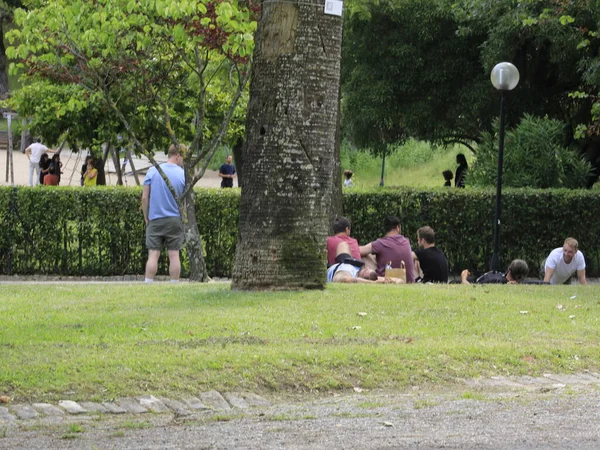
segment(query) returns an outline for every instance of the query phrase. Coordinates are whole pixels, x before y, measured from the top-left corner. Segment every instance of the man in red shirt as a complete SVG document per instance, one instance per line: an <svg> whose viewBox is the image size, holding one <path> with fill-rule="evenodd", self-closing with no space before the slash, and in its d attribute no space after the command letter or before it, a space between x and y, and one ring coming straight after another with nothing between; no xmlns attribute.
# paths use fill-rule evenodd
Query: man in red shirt
<svg viewBox="0 0 600 450"><path fill-rule="evenodd" d="M336 264L336 253L340 242L345 242L348 244L352 258L360 259L359 245L356 239L350 237L350 221L346 218L342 216L337 216L333 222L333 229L334 235L327 238L327 247L328 265Z"/></svg>
<svg viewBox="0 0 600 450"><path fill-rule="evenodd" d="M415 279L414 274L414 265L410 243L408 239L401 234L401 223L399 218L395 216L389 216L384 219L384 227L386 234L381 238L364 246L360 246L360 253L362 257L372 254L376 255L377 267L376 271L379 276L384 276L386 265L391 265L391 268L401 268L403 261L406 269L406 283L413 283Z"/></svg>

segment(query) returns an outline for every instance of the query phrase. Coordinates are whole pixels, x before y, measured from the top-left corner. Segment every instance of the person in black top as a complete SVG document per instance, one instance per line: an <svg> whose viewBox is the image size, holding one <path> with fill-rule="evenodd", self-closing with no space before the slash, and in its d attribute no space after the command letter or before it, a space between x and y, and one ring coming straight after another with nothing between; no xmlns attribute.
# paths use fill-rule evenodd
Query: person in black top
<svg viewBox="0 0 600 450"><path fill-rule="evenodd" d="M48 154L45 153L41 155L39 164L40 168L39 184L44 186L44 178L49 172L49 167L51 163L51 161L48 155Z"/></svg>
<svg viewBox="0 0 600 450"><path fill-rule="evenodd" d="M453 178L453 174L451 170L446 170L442 172L445 182L444 185L446 187L452 187L452 183L451 182Z"/></svg>
<svg viewBox="0 0 600 450"><path fill-rule="evenodd" d="M418 247L412 254L415 261L415 267L419 267L423 274L422 278L416 281L424 283L433 282L448 283L448 264L446 256L440 249L435 246L435 232L430 226L425 226L417 229L417 237Z"/></svg>
<svg viewBox="0 0 600 450"><path fill-rule="evenodd" d="M525 280L529 272L528 264L524 260L516 259L513 260L504 274L496 271L491 271L484 274L475 280L469 281L470 272L466 269L461 272L461 284L471 284L471 282L478 284L518 284Z"/></svg>
<svg viewBox="0 0 600 450"><path fill-rule="evenodd" d="M465 178L469 169L467 161L463 153L459 153L456 157L456 161L459 165L456 170L455 179L455 187L461 188L465 188Z"/></svg>
<svg viewBox="0 0 600 450"><path fill-rule="evenodd" d="M221 188L233 188L233 179L236 173L234 165L232 163L232 156L228 155L225 163L221 165L218 175L222 178Z"/></svg>

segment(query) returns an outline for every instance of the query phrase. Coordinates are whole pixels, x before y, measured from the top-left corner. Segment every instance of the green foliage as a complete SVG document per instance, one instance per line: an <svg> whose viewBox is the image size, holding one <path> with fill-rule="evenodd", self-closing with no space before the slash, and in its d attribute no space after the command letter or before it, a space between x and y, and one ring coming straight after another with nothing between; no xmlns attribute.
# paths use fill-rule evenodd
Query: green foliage
<svg viewBox="0 0 600 450"><path fill-rule="evenodd" d="M143 273L146 256L143 221L139 207L140 189L110 188L0 188L0 274L118 275ZM344 195L344 212L352 221L352 234L363 245L383 235L382 222L385 215L395 214L403 217L403 233L415 244L416 229L428 224L436 230L438 244L447 254L453 273L458 274L464 267L479 273L487 269L492 251L492 228L494 205L494 191L489 189L450 189L441 187L434 189L379 189L374 192L347 189ZM600 198L595 191L565 190L508 189L503 192L503 205L501 233L501 259L506 266L514 257L527 260L533 272L552 249L558 247L568 235L578 239L588 263L588 274L600 272L600 227L596 218L600 215ZM234 259L237 236L239 191L226 189L195 190L198 225L202 236L208 273L215 276L230 276ZM182 260L184 277L188 270L187 255L183 251ZM160 274L167 273L167 259L161 259Z"/></svg>
<svg viewBox="0 0 600 450"><path fill-rule="evenodd" d="M399 1L395 0L383 0L376 6L371 4L361 6L369 9L369 14L350 14L345 17L342 75L342 126L346 137L359 147L371 148L392 142L401 142L408 137L438 142L470 142L477 139L481 128L496 109L489 97L494 93L488 77L481 66L479 46L484 42L484 34L464 36L457 32L460 25L452 9L452 1L422 0Z"/></svg>
<svg viewBox="0 0 600 450"><path fill-rule="evenodd" d="M157 149L164 150L173 142L190 143L191 151L185 155L188 189L200 178L202 171L195 166L209 160L223 138L232 142L243 133L243 112L238 108L245 103L245 92L256 24L252 17L255 11L253 2L217 1L213 0L165 2L125 0L52 0L28 12L17 10L14 19L21 28L10 32L7 37L16 46L7 48L7 55L17 61L11 65L13 72L21 71L29 86L9 102L21 115L33 117L33 129L52 138L68 130L70 138L89 146L99 142L113 142L118 134L123 134L122 146L133 145L136 152L151 155ZM227 136L227 126L233 120L236 124Z"/></svg>
<svg viewBox="0 0 600 450"><path fill-rule="evenodd" d="M434 228L438 245L444 250L449 260L451 270L457 275L461 269L468 268L472 271L482 272L488 269L493 247L493 222L495 198L495 191L488 189L456 189L441 188L427 190L405 189L370 192L346 192L344 196L344 212L352 221L352 234L361 244L370 242L383 234L382 226L383 218L390 213L403 216L403 234L415 244L416 230L425 224ZM588 273L597 273L600 268L600 229L596 227L595 215L600 214L600 197L592 191L570 190L506 189L503 194L502 224L500 228L501 260L506 266L514 258L526 259L532 270L532 276L551 250L561 245L566 237L573 236L578 240L588 263Z"/></svg>
<svg viewBox="0 0 600 450"><path fill-rule="evenodd" d="M478 142L482 132L494 132L493 122L498 113L498 97L489 80L491 68L500 61L511 61L520 71L520 84L510 94L510 113L507 117L508 125L516 125L525 113L563 121L567 124L566 142L575 143L596 169L596 176L588 178L588 187L596 180L600 165L600 106L598 94L600 87L600 6L594 1L468 0L382 0L377 8L365 1L355 0L351 13L345 17L342 122L345 136L361 147L370 148L385 142L403 141L409 137L436 142Z"/></svg>
<svg viewBox="0 0 600 450"><path fill-rule="evenodd" d="M503 171L503 186L512 187L556 188L584 188L591 171L591 165L579 156L577 151L564 147L565 137L565 125L558 121L525 115L517 127L506 132L505 139ZM468 183L477 186L496 186L498 155L498 133L484 133L478 148L477 159L468 176Z"/></svg>
<svg viewBox="0 0 600 450"><path fill-rule="evenodd" d="M113 188L82 189L77 188L40 189L16 188L0 188L0 265L2 273L105 276L143 273L147 254L145 247L145 230L140 207L141 189ZM197 190L195 202L199 230L204 239L206 264L209 275L226 276L231 273L237 230L237 210L239 195L231 190L204 190ZM184 249L182 254L183 276L188 274L187 255ZM159 273L167 273L167 259L161 257Z"/></svg>
<svg viewBox="0 0 600 450"><path fill-rule="evenodd" d="M435 146L425 142L410 139L401 145L393 145L391 153L386 156L385 181L385 186L406 186L424 188L430 188L442 186L444 182L442 171L449 169L454 172L456 167L456 154L465 153L470 165L474 155L463 146L455 145L449 147ZM352 178L357 188L372 188L378 186L380 181L382 161L381 157L373 157L372 153L354 148L343 141L341 151L341 166L343 170L348 169L352 170L354 174Z"/></svg>

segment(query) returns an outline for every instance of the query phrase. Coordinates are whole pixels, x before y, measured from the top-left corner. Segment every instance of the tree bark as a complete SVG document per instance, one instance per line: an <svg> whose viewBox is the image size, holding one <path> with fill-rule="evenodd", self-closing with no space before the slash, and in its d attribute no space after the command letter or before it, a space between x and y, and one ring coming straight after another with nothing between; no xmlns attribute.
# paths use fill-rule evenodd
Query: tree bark
<svg viewBox="0 0 600 450"><path fill-rule="evenodd" d="M183 201L182 214L182 218L184 226L185 242L189 260L190 269L189 280L197 282L204 282L209 280L203 254L201 238L197 223L195 209L194 194L193 189Z"/></svg>
<svg viewBox="0 0 600 450"><path fill-rule="evenodd" d="M325 15L323 0L304 0L285 2L262 2L262 12L255 38L255 49L247 119L242 191L240 205L240 225L232 287L236 289L311 289L324 287L326 271L326 238L328 234L335 170L339 170L335 158L336 132L338 121L342 17Z"/></svg>

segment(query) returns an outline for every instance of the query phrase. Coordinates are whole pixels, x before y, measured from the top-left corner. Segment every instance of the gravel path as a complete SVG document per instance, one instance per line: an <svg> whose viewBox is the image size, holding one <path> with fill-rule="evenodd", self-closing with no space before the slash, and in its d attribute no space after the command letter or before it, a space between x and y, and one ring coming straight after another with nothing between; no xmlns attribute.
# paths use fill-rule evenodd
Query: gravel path
<svg viewBox="0 0 600 450"><path fill-rule="evenodd" d="M442 389L436 388L420 389L407 392L364 392L345 395L327 394L319 397L271 398L271 406L242 411L233 409L225 412L201 412L185 417L168 414L69 416L22 421L12 425L0 425L0 449L120 450L197 449L384 449L595 449L600 448L600 391L597 384L586 383L566 385L559 383L524 386L517 380L511 388L510 380L502 379L497 383L471 383Z"/></svg>

